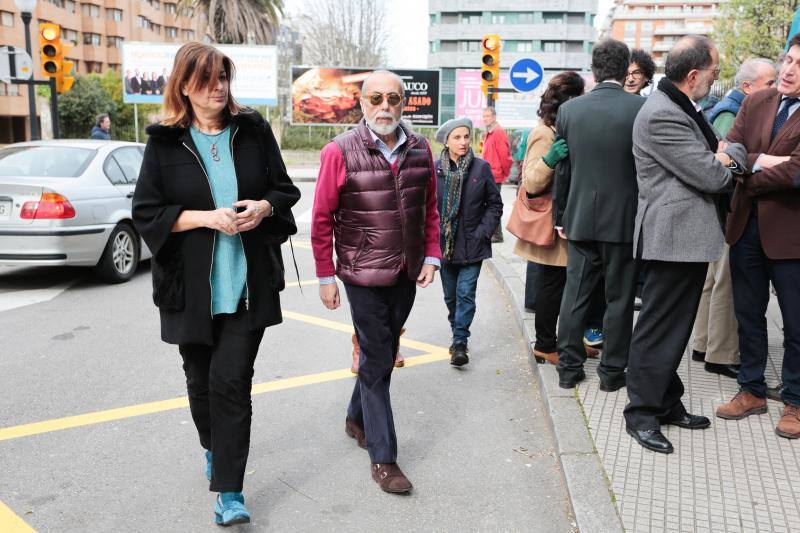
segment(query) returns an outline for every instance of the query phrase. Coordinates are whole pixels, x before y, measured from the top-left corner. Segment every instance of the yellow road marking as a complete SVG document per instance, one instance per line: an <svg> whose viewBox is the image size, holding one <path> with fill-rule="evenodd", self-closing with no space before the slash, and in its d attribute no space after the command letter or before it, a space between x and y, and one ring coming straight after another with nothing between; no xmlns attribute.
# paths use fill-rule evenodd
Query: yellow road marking
<svg viewBox="0 0 800 533"><path fill-rule="evenodd" d="M29 533L36 531L15 514L0 500L0 529L5 533Z"/></svg>
<svg viewBox="0 0 800 533"><path fill-rule="evenodd" d="M171 399L144 403L54 419L8 427L0 429L0 441L9 440L68 429L163 412L188 407L188 399L184 396ZM252 395L260 394L348 378L354 376L348 369L343 369L288 378L256 384L252 387ZM406 358L406 366L414 366L449 359L449 352L444 348L425 343L402 338L401 344L409 348L426 352L422 355ZM290 311L283 311L284 317L294 320L350 334L353 330L351 325L315 317Z"/></svg>
<svg viewBox="0 0 800 533"><path fill-rule="evenodd" d="M319 281L315 279L316 280L306 280L302 281L298 284L299 283L295 281L293 282L286 282L285 284L287 288L290 287L298 287L298 285L306 286L309 285L316 285L320 282Z"/></svg>
<svg viewBox="0 0 800 533"><path fill-rule="evenodd" d="M297 241L293 240L292 245L297 248L308 249L312 249L312 247L310 241ZM284 244L288 246L288 242Z"/></svg>

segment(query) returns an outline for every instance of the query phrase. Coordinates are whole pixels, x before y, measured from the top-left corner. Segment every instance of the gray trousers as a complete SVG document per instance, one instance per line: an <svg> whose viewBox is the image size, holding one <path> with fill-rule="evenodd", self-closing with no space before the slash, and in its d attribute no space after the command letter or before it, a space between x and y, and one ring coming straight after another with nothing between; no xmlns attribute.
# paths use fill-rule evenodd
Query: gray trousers
<svg viewBox="0 0 800 533"><path fill-rule="evenodd" d="M705 361L710 363L723 364L739 364L740 360L739 353L738 325L734 314L731 274L729 259L729 246L725 245L724 253L720 261L710 262L696 318L692 332L694 350L706 353Z"/></svg>

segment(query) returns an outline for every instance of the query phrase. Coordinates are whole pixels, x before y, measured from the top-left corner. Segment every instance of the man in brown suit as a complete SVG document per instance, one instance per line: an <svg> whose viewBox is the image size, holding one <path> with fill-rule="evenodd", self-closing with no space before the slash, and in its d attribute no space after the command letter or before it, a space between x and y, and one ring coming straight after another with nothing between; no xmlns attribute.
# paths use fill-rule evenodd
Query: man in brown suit
<svg viewBox="0 0 800 533"><path fill-rule="evenodd" d="M742 177L737 184L728 221L726 241L731 245L730 258L735 313L739 326L741 366L738 376L740 391L732 400L718 408L716 416L728 419L742 419L750 415L767 413L764 373L768 353L766 312L769 300L769 286L770 280L776 290L784 324L785 348L782 373L784 388L780 396L786 407L775 430L778 435L789 438L800 438L800 298L800 111L800 35L790 40L790 48L782 64L777 87L751 94L745 101L727 138L728 142L744 144L748 152L747 167L750 173Z"/></svg>

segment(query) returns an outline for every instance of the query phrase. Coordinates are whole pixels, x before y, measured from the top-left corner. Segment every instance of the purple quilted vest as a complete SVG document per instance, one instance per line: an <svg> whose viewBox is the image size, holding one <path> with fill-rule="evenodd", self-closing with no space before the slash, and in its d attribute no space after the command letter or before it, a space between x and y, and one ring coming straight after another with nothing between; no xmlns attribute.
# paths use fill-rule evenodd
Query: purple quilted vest
<svg viewBox="0 0 800 533"><path fill-rule="evenodd" d="M334 140L343 155L346 172L345 184L341 190L339 208L335 215L334 228L335 247L337 258L337 274L343 282L361 286L392 286L403 275L415 280L420 273L424 258L427 187L432 179L427 142L424 138L405 129L407 140L397 158L398 174L394 176L390 165L373 141L366 124L363 119L356 128L338 136Z"/></svg>

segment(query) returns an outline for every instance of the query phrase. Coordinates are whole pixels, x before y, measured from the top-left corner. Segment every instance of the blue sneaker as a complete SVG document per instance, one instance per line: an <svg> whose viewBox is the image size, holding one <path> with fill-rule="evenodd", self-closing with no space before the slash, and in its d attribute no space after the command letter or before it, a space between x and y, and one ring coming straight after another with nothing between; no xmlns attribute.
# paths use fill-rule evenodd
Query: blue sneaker
<svg viewBox="0 0 800 533"><path fill-rule="evenodd" d="M585 330L583 340L586 345L593 347L595 347L603 344L604 340L603 333L601 329L594 328L590 328Z"/></svg>
<svg viewBox="0 0 800 533"><path fill-rule="evenodd" d="M244 498L242 492L221 492L218 496L215 502L215 523L222 526L227 526L246 523L250 522L250 514L244 504Z"/></svg>
<svg viewBox="0 0 800 533"><path fill-rule="evenodd" d="M212 453L209 449L205 453L206 462L205 473L206 478L211 482L212 472Z"/></svg>

